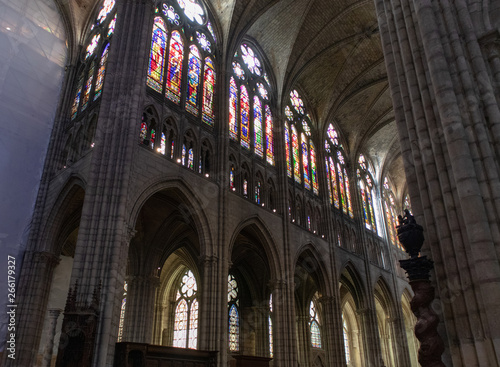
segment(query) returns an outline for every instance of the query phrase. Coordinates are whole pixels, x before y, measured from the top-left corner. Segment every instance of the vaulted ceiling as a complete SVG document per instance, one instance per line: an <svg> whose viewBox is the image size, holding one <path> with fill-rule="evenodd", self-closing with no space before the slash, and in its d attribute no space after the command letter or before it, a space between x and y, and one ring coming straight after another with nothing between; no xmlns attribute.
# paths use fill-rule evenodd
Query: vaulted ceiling
<svg viewBox="0 0 500 367"><path fill-rule="evenodd" d="M223 57L228 61L243 38L250 37L260 46L269 61L277 88L279 107L287 103L289 91L294 88L299 91L313 120L318 135L323 136L327 125L332 122L339 132L348 155L352 162L361 152L370 159L376 170L376 180L380 180L383 175L389 175L396 187L396 191L401 194L405 181L391 98L380 39L375 8L372 0L205 0L211 10L219 31ZM99 0L58 0L71 25L73 37L77 45L94 9L100 4Z"/></svg>

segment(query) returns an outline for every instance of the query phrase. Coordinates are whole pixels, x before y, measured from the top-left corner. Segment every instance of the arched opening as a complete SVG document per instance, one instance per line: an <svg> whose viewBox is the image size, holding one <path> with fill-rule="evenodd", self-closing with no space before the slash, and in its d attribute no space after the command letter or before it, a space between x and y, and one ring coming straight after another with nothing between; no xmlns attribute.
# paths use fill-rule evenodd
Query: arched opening
<svg viewBox="0 0 500 367"><path fill-rule="evenodd" d="M323 273L319 262L311 249L307 249L301 253L297 260L294 274L295 290L295 308L297 341L298 359L301 366L312 366L323 365L322 361L326 359L327 353L327 339L328 331L326 327L326 318L329 311L324 303L325 291L325 285Z"/></svg>
<svg viewBox="0 0 500 367"><path fill-rule="evenodd" d="M171 188L157 192L145 201L138 213L135 228L136 233L130 244L126 279L127 285L127 295L123 326L122 341L144 343L195 349L200 348L198 315L200 314L201 275L196 260L200 255L200 243L196 220L197 213L186 199L184 194L179 188Z"/></svg>
<svg viewBox="0 0 500 367"><path fill-rule="evenodd" d="M393 327L393 319L392 315L393 309L388 290L384 283L380 279L376 285L374 290L375 306L380 345L382 356L385 366L390 367L396 367L397 360L395 354L395 343Z"/></svg>
<svg viewBox="0 0 500 367"><path fill-rule="evenodd" d="M350 264L348 265L341 275L340 286L340 291L342 310L342 335L344 343L344 349L346 364L350 367L360 367L364 366L365 356L365 346L364 342L365 338L362 315L364 300L364 293L363 288L360 283L357 274Z"/></svg>
<svg viewBox="0 0 500 367"><path fill-rule="evenodd" d="M48 235L53 241L52 250L56 257L58 257L58 262L54 269L46 306L42 334L46 336L41 339L38 352L38 358L45 360L50 363L55 363L59 350L59 346L68 342L68 336L62 329L63 319L62 312L65 308L70 288L70 283L73 267L82 210L85 193L84 189L78 184L73 184L65 193L61 194L63 198L59 204L56 204L54 221L56 224Z"/></svg>
<svg viewBox="0 0 500 367"><path fill-rule="evenodd" d="M242 229L235 238L231 254L231 265L228 276L228 296L227 300L228 340L227 348L229 354L233 355L237 354L249 356L268 357L272 354L269 319L271 311L270 304L271 291L269 287L271 276L271 271L268 254L266 252L266 244L262 237L259 229L253 224Z"/></svg>

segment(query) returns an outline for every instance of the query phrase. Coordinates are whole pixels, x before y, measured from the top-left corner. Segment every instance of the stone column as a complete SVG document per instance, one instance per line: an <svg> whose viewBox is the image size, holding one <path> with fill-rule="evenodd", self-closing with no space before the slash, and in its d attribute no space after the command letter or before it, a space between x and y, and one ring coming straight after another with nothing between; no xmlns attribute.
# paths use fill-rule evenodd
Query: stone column
<svg viewBox="0 0 500 367"><path fill-rule="evenodd" d="M16 301L17 305L16 324L16 360L4 359L5 366L30 366L35 365L36 356L39 346L48 299L50 292L54 270L60 260L54 254L47 252L36 252L26 251L22 271L16 288L18 297ZM7 352L3 355L7 358Z"/></svg>
<svg viewBox="0 0 500 367"><path fill-rule="evenodd" d="M52 359L52 355L54 346L54 341L57 323L60 314L62 310L60 309L54 308L49 310L49 337L43 354L43 358L42 362L41 367L50 367Z"/></svg>
<svg viewBox="0 0 500 367"><path fill-rule="evenodd" d="M309 316L301 314L301 315L296 316L297 329L298 359L299 365L304 367L310 366L310 336L308 324L309 324Z"/></svg>
<svg viewBox="0 0 500 367"><path fill-rule="evenodd" d="M479 4L471 1L375 0L377 16L405 169L412 205L417 221L425 226L427 242L423 250L424 254L431 254L434 261L439 293L454 292L453 301L443 305L443 316L449 342L449 355L445 357L445 363L460 366L500 366L500 320L497 311L500 300L500 266L498 259L500 252L500 169L498 162L500 155L500 107L495 93L498 76L495 56L491 59L493 68L488 68L477 39L492 31L481 19Z"/></svg>
<svg viewBox="0 0 500 367"><path fill-rule="evenodd" d="M323 317L322 330L324 335L322 336L324 346L322 348L326 350L327 362L329 366L345 366L345 355L343 341L343 329L341 315L340 306L334 297L323 296L319 300L319 302L323 311Z"/></svg>
<svg viewBox="0 0 500 367"><path fill-rule="evenodd" d="M142 343L152 343L156 292L159 285L159 278L156 276L132 276L128 282L127 301L125 313L125 321L124 326L123 341Z"/></svg>
<svg viewBox="0 0 500 367"><path fill-rule="evenodd" d="M378 366L381 365L382 358L381 345L378 331L377 318L374 310L364 308L356 311L360 318L360 322L363 340L364 350L365 354L364 356L365 364L368 365Z"/></svg>

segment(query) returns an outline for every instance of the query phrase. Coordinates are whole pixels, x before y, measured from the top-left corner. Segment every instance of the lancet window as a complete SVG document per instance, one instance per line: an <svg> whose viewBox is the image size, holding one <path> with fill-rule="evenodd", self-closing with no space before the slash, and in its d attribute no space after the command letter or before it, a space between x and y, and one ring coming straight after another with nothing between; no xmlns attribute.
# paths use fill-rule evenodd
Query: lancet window
<svg viewBox="0 0 500 367"><path fill-rule="evenodd" d="M320 326L320 319L317 306L317 302L318 298L316 293L312 299L309 306L309 324L311 343L312 348L322 348L322 344Z"/></svg>
<svg viewBox="0 0 500 367"><path fill-rule="evenodd" d="M365 157L361 154L359 157L358 162L357 175L359 188L361 196L363 213L364 223L366 228L373 231L373 232L377 232L375 214L374 209L375 187L374 189L373 179L368 167L368 164Z"/></svg>
<svg viewBox="0 0 500 367"><path fill-rule="evenodd" d="M297 91L294 90L290 92L290 102L285 108L285 114L286 118L285 125L285 143L287 167L287 175L296 182L303 185L305 189L310 190L317 195L319 192L319 187L316 164L317 160L316 149L311 137L311 123L310 116L306 112L303 101Z"/></svg>
<svg viewBox="0 0 500 367"><path fill-rule="evenodd" d="M350 184L349 177L347 172L345 158L342 145L339 140L339 135L331 123L327 130L327 139L325 139L325 164L328 180L329 202L336 208L353 218L353 211L350 190Z"/></svg>
<svg viewBox="0 0 500 367"><path fill-rule="evenodd" d="M385 176L383 184L383 195L384 207L387 229L388 234L388 238L391 243L396 246L401 247L397 238L396 226L397 224L396 207L394 195L389 181Z"/></svg>
<svg viewBox="0 0 500 367"><path fill-rule="evenodd" d="M214 104L216 77L215 64L215 57L216 39L212 24L202 3L196 0L170 0L162 2L156 10L152 32L146 83L150 90L160 94L166 99L182 107L192 115L198 117L209 126L213 126L214 120Z"/></svg>
<svg viewBox="0 0 500 367"><path fill-rule="evenodd" d="M175 347L197 349L198 329L198 317L199 305L197 297L197 282L191 270L187 270L182 277L176 295L176 301L174 322L173 345Z"/></svg>
<svg viewBox="0 0 500 367"><path fill-rule="evenodd" d="M259 158L271 165L275 164L273 127L273 117L271 109L273 98L272 88L261 57L250 44L243 42L234 54L232 65L232 74L229 81L229 133L231 140L239 142L242 148L252 152Z"/></svg>
<svg viewBox="0 0 500 367"><path fill-rule="evenodd" d="M115 0L105 0L100 8L99 12L94 23L91 27L90 32L86 39L83 50L82 58L78 74L72 102L71 113L71 120L75 119L96 102L101 96L105 78L107 62L110 44L115 28L117 18Z"/></svg>
<svg viewBox="0 0 500 367"><path fill-rule="evenodd" d="M239 290L237 281L233 274L229 274L228 279L228 300L229 342L229 349L231 352L235 352L239 351L240 322L239 303Z"/></svg>

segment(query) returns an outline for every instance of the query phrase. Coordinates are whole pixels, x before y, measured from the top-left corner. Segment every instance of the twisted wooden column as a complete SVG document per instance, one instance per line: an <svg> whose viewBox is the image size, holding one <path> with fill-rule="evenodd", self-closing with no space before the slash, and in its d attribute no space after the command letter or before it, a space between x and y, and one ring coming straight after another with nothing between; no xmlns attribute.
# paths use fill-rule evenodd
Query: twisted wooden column
<svg viewBox="0 0 500 367"><path fill-rule="evenodd" d="M405 210L405 217L399 216L399 226L397 227L398 237L406 252L410 254L410 259L404 260L400 260L400 265L407 273L414 295L410 303L412 311L417 318L415 329L415 334L420 343L420 347L418 353L418 361L422 367L444 367L441 357L444 351L444 344L437 331L439 321L438 317L431 307L431 303L434 299L435 291L429 279L430 275L430 271L433 267L433 262L425 256L419 257L420 250L423 244L424 239L422 226L418 225L415 220L408 210Z"/></svg>

